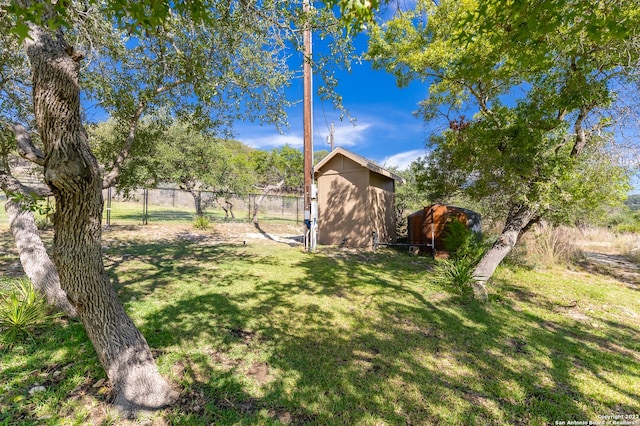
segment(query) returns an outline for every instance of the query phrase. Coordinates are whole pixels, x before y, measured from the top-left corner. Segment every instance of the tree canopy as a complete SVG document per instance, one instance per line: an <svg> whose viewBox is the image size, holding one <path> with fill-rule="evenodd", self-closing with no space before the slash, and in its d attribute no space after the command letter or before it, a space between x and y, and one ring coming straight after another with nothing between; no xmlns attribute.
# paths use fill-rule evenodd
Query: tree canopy
<svg viewBox="0 0 640 426"><path fill-rule="evenodd" d="M422 0L415 7L374 28L368 54L376 66L394 73L401 85L417 78L429 83L429 96L420 104L420 113L425 120L444 118L448 129L429 138L431 153L424 162L420 180L432 199L443 199L461 192L475 199L490 199L493 208L506 219L505 231L476 268L476 276L481 285L491 276L495 267L510 250L520 234L542 218L568 220L623 197L627 190L628 175L615 149L616 140L611 132L620 116L616 108L628 89L634 90L640 56L638 31L640 20L637 6L630 2L556 1L548 9L546 3L491 1L449 1L433 2Z"/></svg>

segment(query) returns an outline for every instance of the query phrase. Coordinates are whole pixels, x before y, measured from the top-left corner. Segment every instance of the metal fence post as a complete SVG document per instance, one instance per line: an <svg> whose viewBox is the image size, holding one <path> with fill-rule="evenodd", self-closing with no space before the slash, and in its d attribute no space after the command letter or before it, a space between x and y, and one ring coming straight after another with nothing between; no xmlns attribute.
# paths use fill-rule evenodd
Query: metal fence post
<svg viewBox="0 0 640 426"><path fill-rule="evenodd" d="M146 187L143 191L143 225L147 225L148 223L148 190Z"/></svg>
<svg viewBox="0 0 640 426"><path fill-rule="evenodd" d="M112 189L110 186L107 191L107 195L106 220L106 226L110 228L111 222L111 213L112 193Z"/></svg>

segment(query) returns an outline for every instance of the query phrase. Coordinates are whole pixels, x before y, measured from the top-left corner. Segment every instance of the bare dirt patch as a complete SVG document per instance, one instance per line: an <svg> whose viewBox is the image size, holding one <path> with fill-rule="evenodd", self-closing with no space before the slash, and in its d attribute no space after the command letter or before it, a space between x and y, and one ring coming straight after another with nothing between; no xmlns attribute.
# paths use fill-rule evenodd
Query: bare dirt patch
<svg viewBox="0 0 640 426"><path fill-rule="evenodd" d="M105 229L103 233L103 241L107 243L120 240L131 241L132 237L138 241L155 241L180 239L204 244L227 243L245 243L251 241L261 241L268 240L296 245L302 243L302 225L276 224L257 224L241 222L230 222L228 223L215 223L205 230L198 230L187 224L159 224L115 226Z"/></svg>
<svg viewBox="0 0 640 426"><path fill-rule="evenodd" d="M583 253L583 260L581 263L584 268L591 273L607 275L625 284L630 288L640 290L640 266L624 255L619 254L601 253L589 251Z"/></svg>

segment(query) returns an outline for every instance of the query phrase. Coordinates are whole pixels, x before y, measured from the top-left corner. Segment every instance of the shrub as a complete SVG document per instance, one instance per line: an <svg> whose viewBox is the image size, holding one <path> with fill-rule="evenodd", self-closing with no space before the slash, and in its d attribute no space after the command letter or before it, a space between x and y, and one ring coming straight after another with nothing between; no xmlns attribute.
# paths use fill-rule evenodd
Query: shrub
<svg viewBox="0 0 640 426"><path fill-rule="evenodd" d="M455 219L454 221L447 223L443 240L445 247L451 258L470 258L477 261L483 254L485 249L480 235L473 232L464 224Z"/></svg>
<svg viewBox="0 0 640 426"><path fill-rule="evenodd" d="M198 230L205 230L209 228L209 224L210 224L208 217L207 217L203 215L199 216L195 216L193 224L193 227Z"/></svg>
<svg viewBox="0 0 640 426"><path fill-rule="evenodd" d="M454 257L446 259L437 259L434 270L435 282L448 286L452 286L457 293L464 295L471 294L474 275L473 275L477 261L467 257L458 258Z"/></svg>
<svg viewBox="0 0 640 426"><path fill-rule="evenodd" d="M473 232L464 224L456 220L447 224L443 239L445 247L449 254L449 259L438 259L434 270L436 282L448 285L452 285L460 294L470 294L474 280L474 272L476 264L485 252L485 247L479 235Z"/></svg>
<svg viewBox="0 0 640 426"><path fill-rule="evenodd" d="M31 335L33 331L42 326L48 321L59 316L59 313L51 314L51 308L47 303L43 295L35 290L32 284L29 280L21 280L13 283L13 288L6 293L0 296L0 329L9 343L27 335Z"/></svg>
<svg viewBox="0 0 640 426"><path fill-rule="evenodd" d="M35 215L35 221L36 225L39 230L45 230L49 229L53 227L53 224L50 218L52 216L48 215Z"/></svg>
<svg viewBox="0 0 640 426"><path fill-rule="evenodd" d="M615 230L620 233L632 233L639 234L640 232L640 222L634 222L632 223L622 223L615 226Z"/></svg>

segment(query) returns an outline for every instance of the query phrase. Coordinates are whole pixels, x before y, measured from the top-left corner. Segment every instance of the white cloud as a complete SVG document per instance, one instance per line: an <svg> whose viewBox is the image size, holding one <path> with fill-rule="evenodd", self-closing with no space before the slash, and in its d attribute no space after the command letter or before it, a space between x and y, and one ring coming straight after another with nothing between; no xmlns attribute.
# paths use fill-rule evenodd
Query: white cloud
<svg viewBox="0 0 640 426"><path fill-rule="evenodd" d="M367 130L371 128L371 125L367 123L357 122L355 125L346 121L345 123L340 123L335 125L334 140L334 145L337 147L350 147L358 145L361 142L366 141L367 137ZM321 130L316 130L317 134L314 142L318 145L318 139L325 140L329 133L328 129L324 128Z"/></svg>
<svg viewBox="0 0 640 426"><path fill-rule="evenodd" d="M238 139L245 144L253 148L260 149L269 149L283 146L287 144L292 147L303 148L303 135L301 131L290 131L285 134L276 133L270 130L266 131L260 128L253 129L249 126L239 129ZM359 122L355 125L348 123L339 123L335 125L334 142L335 146L347 147L351 147L367 140L366 131L371 128L370 124ZM314 149L317 150L327 149L329 129L323 126L321 129L314 129Z"/></svg>
<svg viewBox="0 0 640 426"><path fill-rule="evenodd" d="M286 144L290 146L299 148L303 146L303 135L287 134L272 133L270 134L258 135L239 138L242 142L250 147L258 149L266 149L284 146Z"/></svg>
<svg viewBox="0 0 640 426"><path fill-rule="evenodd" d="M396 167L400 170L403 170L409 167L410 163L416 160L417 158L425 155L425 149L416 149L392 155L387 157L382 160L381 164L385 167Z"/></svg>

